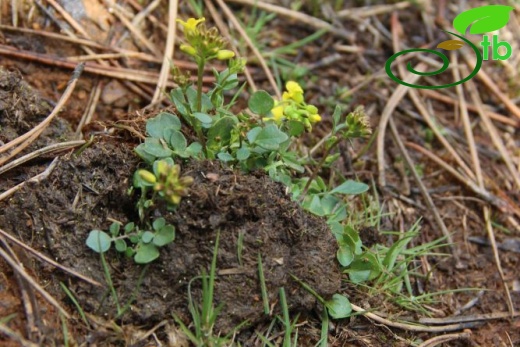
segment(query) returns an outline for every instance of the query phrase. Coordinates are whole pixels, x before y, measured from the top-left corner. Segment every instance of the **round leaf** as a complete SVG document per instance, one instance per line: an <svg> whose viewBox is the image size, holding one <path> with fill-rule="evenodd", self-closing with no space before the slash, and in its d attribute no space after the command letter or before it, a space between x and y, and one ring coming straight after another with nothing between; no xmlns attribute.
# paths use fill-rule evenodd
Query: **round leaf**
<svg viewBox="0 0 520 347"><path fill-rule="evenodd" d="M93 250L98 253L104 253L110 249L112 239L108 234L102 231L98 230L92 230L89 235L86 241L87 246Z"/></svg>
<svg viewBox="0 0 520 347"><path fill-rule="evenodd" d="M139 264L145 264L149 263L158 258L160 254L159 251L155 245L151 244L142 244L137 250L134 256L134 261Z"/></svg>
<svg viewBox="0 0 520 347"><path fill-rule="evenodd" d="M117 236L119 234L120 228L120 224L115 222L111 224L109 230L111 235L113 236Z"/></svg>
<svg viewBox="0 0 520 347"><path fill-rule="evenodd" d="M150 243L153 239L155 234L149 231L145 231L142 235L141 238L142 242L146 243Z"/></svg>
<svg viewBox="0 0 520 347"><path fill-rule="evenodd" d="M357 256L354 261L350 264L350 268L348 270L350 280L354 283L359 283L375 279L381 272L381 267L378 261L374 254L368 253L364 253L364 254Z"/></svg>
<svg viewBox="0 0 520 347"><path fill-rule="evenodd" d="M352 262L354 258L354 254L352 249L346 244L342 245L341 245L337 252L337 258L340 264L345 267L349 266Z"/></svg>
<svg viewBox="0 0 520 347"><path fill-rule="evenodd" d="M168 128L172 128L179 131L181 127L181 123L178 117L170 113L162 112L155 117L148 120L146 124L146 130L149 135L154 138L162 138L164 130Z"/></svg>
<svg viewBox="0 0 520 347"><path fill-rule="evenodd" d="M242 160L246 160L250 155L250 152L248 148L243 147L239 149L236 154L237 156L237 160L242 161Z"/></svg>
<svg viewBox="0 0 520 347"><path fill-rule="evenodd" d="M166 224L166 222L164 218L160 217L160 218L155 219L153 223L153 229L157 231L161 230Z"/></svg>
<svg viewBox="0 0 520 347"><path fill-rule="evenodd" d="M274 99L265 91L261 90L254 93L249 100L248 105L252 112L261 115L266 115L271 111L274 106Z"/></svg>
<svg viewBox="0 0 520 347"><path fill-rule="evenodd" d="M115 240L115 247L117 251L123 253L121 252L126 252L127 248L127 245L125 241L121 239L117 239L119 240Z"/></svg>
<svg viewBox="0 0 520 347"><path fill-rule="evenodd" d="M335 319L341 319L350 316L352 311L352 307L349 299L342 295L338 294L334 294L332 300L326 302L326 306L328 310L330 316Z"/></svg>
<svg viewBox="0 0 520 347"><path fill-rule="evenodd" d="M280 144L286 141L288 138L287 134L278 129L277 125L271 124L262 129L258 135L255 139L255 144L265 149L270 150L277 150Z"/></svg>
<svg viewBox="0 0 520 347"><path fill-rule="evenodd" d="M164 142L158 139L154 138L146 138L143 149L145 152L156 157L162 158L171 156L173 152L167 146Z"/></svg>
<svg viewBox="0 0 520 347"><path fill-rule="evenodd" d="M166 225L168 226L164 226L161 230L156 233L154 238L152 243L159 247L166 245L174 241L175 237L175 228L171 225Z"/></svg>
<svg viewBox="0 0 520 347"><path fill-rule="evenodd" d="M234 160L233 156L226 152L221 152L217 154L218 159L224 162L232 161Z"/></svg>
<svg viewBox="0 0 520 347"><path fill-rule="evenodd" d="M167 140L171 148L175 151L179 151L181 152L185 150L187 146L187 141L183 134L180 131L172 129L166 129L165 132L165 137Z"/></svg>

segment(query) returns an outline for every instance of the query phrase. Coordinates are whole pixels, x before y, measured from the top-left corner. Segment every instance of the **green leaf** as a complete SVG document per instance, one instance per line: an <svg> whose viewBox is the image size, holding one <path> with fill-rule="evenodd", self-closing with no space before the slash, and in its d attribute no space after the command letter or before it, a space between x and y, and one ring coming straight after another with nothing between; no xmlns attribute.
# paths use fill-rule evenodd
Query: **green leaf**
<svg viewBox="0 0 520 347"><path fill-rule="evenodd" d="M134 256L134 261L138 264L145 264L149 263L158 258L160 254L159 251L155 245L151 243L147 243L149 244L141 244L138 248Z"/></svg>
<svg viewBox="0 0 520 347"><path fill-rule="evenodd" d="M260 127L255 127L248 132L246 136L248 140L250 143L254 143L258 135L262 130L262 128Z"/></svg>
<svg viewBox="0 0 520 347"><path fill-rule="evenodd" d="M337 193L341 194L354 195L360 194L367 191L369 188L369 186L363 183L354 181L352 180L347 180L339 186L333 189L330 193L333 194Z"/></svg>
<svg viewBox="0 0 520 347"><path fill-rule="evenodd" d="M330 215L335 209L337 204L341 202L342 201L338 198L330 194L325 194L321 199L321 203L324 215Z"/></svg>
<svg viewBox="0 0 520 347"><path fill-rule="evenodd" d="M374 254L366 252L356 257L354 261L350 265L350 267L347 271L349 275L350 280L354 283L359 283L375 279L380 275L381 271L381 267L378 260Z"/></svg>
<svg viewBox="0 0 520 347"><path fill-rule="evenodd" d="M226 91L231 90L237 87L239 83L238 77L236 73L235 74L231 74L226 81L225 81L223 86L222 89Z"/></svg>
<svg viewBox="0 0 520 347"><path fill-rule="evenodd" d="M118 235L120 230L120 224L116 222L115 222L111 224L109 228L110 234L114 237Z"/></svg>
<svg viewBox="0 0 520 347"><path fill-rule="evenodd" d="M171 147L174 151L174 152L178 154L182 153L186 150L187 146L187 141L183 134L179 131L175 130L169 130L168 133L169 137L168 140Z"/></svg>
<svg viewBox="0 0 520 347"><path fill-rule="evenodd" d="M291 136L295 136L296 137L301 135L305 130L305 126L301 122L293 120L289 120L286 124L288 130L288 134Z"/></svg>
<svg viewBox="0 0 520 347"><path fill-rule="evenodd" d="M338 250L337 253L337 258L339 262L342 266L346 267L350 265L354 259L354 253L350 246L348 245L341 245Z"/></svg>
<svg viewBox="0 0 520 347"><path fill-rule="evenodd" d="M157 231L161 230L166 224L166 220L164 218L160 217L160 218L155 219L152 225L154 230Z"/></svg>
<svg viewBox="0 0 520 347"><path fill-rule="evenodd" d="M251 111L259 115L266 115L271 111L274 106L274 101L272 97L265 91L259 90L252 95L249 100L248 105Z"/></svg>
<svg viewBox="0 0 520 347"><path fill-rule="evenodd" d="M241 147L237 152L236 154L237 158L237 160L242 161L248 159L251 153L249 149L245 147Z"/></svg>
<svg viewBox="0 0 520 347"><path fill-rule="evenodd" d="M121 253L124 252L126 252L127 248L127 245L125 241L121 239L119 239L114 241L116 250Z"/></svg>
<svg viewBox="0 0 520 347"><path fill-rule="evenodd" d="M206 124L211 124L213 120L212 117L205 113L198 112L194 112L196 113L193 113L193 116L201 122L201 123Z"/></svg>
<svg viewBox="0 0 520 347"><path fill-rule="evenodd" d="M340 124L340 120L342 111L341 107L338 104L335 108L334 112L332 116L333 122L333 129L335 130L337 126L338 125Z"/></svg>
<svg viewBox="0 0 520 347"><path fill-rule="evenodd" d="M171 225L167 225L163 227L155 234L155 236L152 243L159 247L166 245L174 241L175 237L175 228Z"/></svg>
<svg viewBox="0 0 520 347"><path fill-rule="evenodd" d="M362 242L357 231L347 224L343 229L342 238L342 242L345 242L349 244L353 249L355 254L358 255L362 253Z"/></svg>
<svg viewBox="0 0 520 347"><path fill-rule="evenodd" d="M133 222L129 222L131 223L127 223L124 228L125 234L126 234L133 231L135 227L135 223Z"/></svg>
<svg viewBox="0 0 520 347"><path fill-rule="evenodd" d="M404 237L393 244L388 251L382 263L390 273L393 269L398 256L403 252L407 245L412 239L415 235L409 235L411 236Z"/></svg>
<svg viewBox="0 0 520 347"><path fill-rule="evenodd" d="M265 127L256 137L254 143L263 148L269 150L277 150L280 144L286 141L288 138L287 134L278 129L277 125L271 124Z"/></svg>
<svg viewBox="0 0 520 347"><path fill-rule="evenodd" d="M146 123L146 130L148 134L152 137L157 138L162 138L165 129L172 128L176 130L181 130L181 123L178 117L170 113L164 112L153 118L149 119Z"/></svg>
<svg viewBox="0 0 520 347"><path fill-rule="evenodd" d="M198 109L196 108L197 102L197 92L193 87L189 87L186 91L186 94L191 110L195 111ZM213 105L209 97L204 93L202 93L201 98L201 109L200 111L204 113L212 109L213 109Z"/></svg>
<svg viewBox="0 0 520 347"><path fill-rule="evenodd" d="M150 243L153 239L155 234L149 231L145 231L142 235L141 238L142 242L146 243Z"/></svg>
<svg viewBox="0 0 520 347"><path fill-rule="evenodd" d="M321 201L318 195L313 195L309 205L307 207L309 211L310 212L318 216L323 216L326 214L325 213L322 206Z"/></svg>
<svg viewBox="0 0 520 347"><path fill-rule="evenodd" d="M335 319L340 319L344 318L349 317L352 311L352 307L350 302L348 298L342 295L338 294L334 294L331 300L327 301L326 304L327 309L330 316Z"/></svg>
<svg viewBox="0 0 520 347"><path fill-rule="evenodd" d="M488 5L471 9L460 13L453 21L454 28L463 35L465 35L467 28L471 26L470 30L470 34L482 34L500 29L506 25L510 18L510 13L514 8L510 6L498 5Z"/></svg>
<svg viewBox="0 0 520 347"><path fill-rule="evenodd" d="M146 152L145 149L146 147L144 143L143 143L139 145L134 149L134 150L138 156L146 162L146 163L151 164L156 160L156 157Z"/></svg>
<svg viewBox="0 0 520 347"><path fill-rule="evenodd" d="M224 116L213 124L213 126L208 130L207 137L208 138L207 147L211 149L215 150L215 152L219 151L222 147L227 145L231 138L231 132L234 127L236 123L236 119L228 116Z"/></svg>
<svg viewBox="0 0 520 347"><path fill-rule="evenodd" d="M103 253L109 250L111 245L112 239L106 232L98 230L92 230L89 234L86 241L86 245L93 250L98 253Z"/></svg>
<svg viewBox="0 0 520 347"><path fill-rule="evenodd" d="M125 256L129 258L133 256L134 256L135 252L135 250L133 248L127 247L124 253L125 253Z"/></svg>
<svg viewBox="0 0 520 347"><path fill-rule="evenodd" d="M217 154L218 159L224 162L232 161L234 160L233 156L226 152L221 152Z"/></svg>
<svg viewBox="0 0 520 347"><path fill-rule="evenodd" d="M191 157L194 158L198 158L199 156L202 152L202 145L198 142L193 142L186 148L185 153Z"/></svg>
<svg viewBox="0 0 520 347"><path fill-rule="evenodd" d="M298 159L297 155L293 152L286 152L282 154L282 159L284 164L294 170L300 173L303 173L305 169L304 168L303 166L298 163Z"/></svg>
<svg viewBox="0 0 520 347"><path fill-rule="evenodd" d="M168 147L165 143L160 140L156 138L146 138L145 141L143 149L145 152L153 156L160 158L168 157L172 155L173 154L172 150L168 148Z"/></svg>
<svg viewBox="0 0 520 347"><path fill-rule="evenodd" d="M170 93L170 98L177 109L177 110L181 115L186 116L189 114L189 110L187 108L185 104L186 102L183 92L181 88L175 88L177 89L173 89Z"/></svg>

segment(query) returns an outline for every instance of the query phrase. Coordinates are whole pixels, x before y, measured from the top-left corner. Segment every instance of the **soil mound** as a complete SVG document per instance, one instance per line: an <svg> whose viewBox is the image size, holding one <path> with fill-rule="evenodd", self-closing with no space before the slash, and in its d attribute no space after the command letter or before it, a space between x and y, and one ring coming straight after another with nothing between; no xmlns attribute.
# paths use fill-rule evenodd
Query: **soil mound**
<svg viewBox="0 0 520 347"><path fill-rule="evenodd" d="M186 322L192 321L187 310L187 284L204 270L209 271L216 234L220 230L220 244L217 263L218 273L215 291L215 304L224 304L217 328L225 331L246 320L254 323L264 318L258 274L258 255L261 253L270 305L276 308L279 287L284 287L288 296L289 308L297 310L309 310L315 307L317 300L291 278L290 274L299 278L326 299L339 290L341 273L335 257L336 241L323 221L308 214L287 196L282 185L273 182L263 173L245 175L223 167L217 162L192 162L183 165L183 174L192 176L195 180L188 197L184 198L177 212L168 212L160 207L154 213L156 217L162 216L176 227L176 240L161 250L160 258L147 267L143 281L131 310L123 317L126 322L148 325L172 317L172 312L176 313ZM0 224L37 249L43 249L60 262L105 284L99 255L87 248L85 241L90 229L108 229L111 219L123 222L136 221L135 198L128 197L129 179L139 162L126 144L104 141L86 149L79 156L71 155L62 158L50 177L40 185L28 185L11 199L8 205L0 209ZM105 254L111 269L114 285L122 303L129 300L136 287L143 268L112 250ZM116 311L112 300L106 300L107 288L98 288L70 278L68 284L85 311L114 316ZM50 290L60 298L66 298L58 283L67 277L47 267L40 269L41 276L50 281ZM200 300L200 280L194 280L191 287L194 300Z"/></svg>

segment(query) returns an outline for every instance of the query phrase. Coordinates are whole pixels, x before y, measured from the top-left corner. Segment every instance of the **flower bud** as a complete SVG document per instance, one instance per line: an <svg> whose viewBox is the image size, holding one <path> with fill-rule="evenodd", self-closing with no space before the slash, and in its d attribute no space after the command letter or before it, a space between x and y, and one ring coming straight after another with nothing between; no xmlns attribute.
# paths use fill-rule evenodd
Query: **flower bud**
<svg viewBox="0 0 520 347"><path fill-rule="evenodd" d="M232 58L236 55L235 54L233 51L224 49L223 50L219 50L217 53L217 59L222 60L227 60Z"/></svg>
<svg viewBox="0 0 520 347"><path fill-rule="evenodd" d="M164 177L168 175L168 172L169 166L167 162L163 160L159 161L158 161L155 163L156 167L156 174L161 177Z"/></svg>
<svg viewBox="0 0 520 347"><path fill-rule="evenodd" d="M184 186L190 186L192 185L194 181L193 177L189 176L183 176L183 177L179 179L179 183Z"/></svg>
<svg viewBox="0 0 520 347"><path fill-rule="evenodd" d="M181 44L180 46L180 50L189 55L193 56L197 56L197 50L193 47L187 44Z"/></svg>
<svg viewBox="0 0 520 347"><path fill-rule="evenodd" d="M318 110L316 106L312 105L306 105L306 107L305 107L307 111L311 114L317 114L318 112Z"/></svg>
<svg viewBox="0 0 520 347"><path fill-rule="evenodd" d="M154 174L146 170L142 169L140 170L138 170L138 174L141 179L148 183L152 184L156 183L157 180Z"/></svg>
<svg viewBox="0 0 520 347"><path fill-rule="evenodd" d="M318 114L310 114L312 115L308 115L310 116L308 117L311 123L315 123L321 121L322 117Z"/></svg>

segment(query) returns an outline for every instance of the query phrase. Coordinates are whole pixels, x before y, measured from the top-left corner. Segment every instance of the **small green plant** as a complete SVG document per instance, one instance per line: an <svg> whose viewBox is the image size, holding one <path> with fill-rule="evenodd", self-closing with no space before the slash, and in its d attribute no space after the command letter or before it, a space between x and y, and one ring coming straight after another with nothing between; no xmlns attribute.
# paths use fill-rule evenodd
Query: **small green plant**
<svg viewBox="0 0 520 347"><path fill-rule="evenodd" d="M198 347L215 346L228 346L232 341L231 336L242 326L248 322L245 322L236 327L228 335L221 337L213 331L214 327L223 304L215 306L214 301L214 289L216 274L216 266L220 232L217 233L209 275L202 269L202 275L191 279L188 286L188 292L189 310L192 316L194 331L190 330L177 315L173 315L175 320L182 330L193 344ZM199 306L193 298L191 290L192 282L197 279L200 279L202 283L202 301Z"/></svg>
<svg viewBox="0 0 520 347"><path fill-rule="evenodd" d="M281 345L284 347L289 347L298 346L298 331L296 325L298 321L299 315L298 315L291 321L289 313L285 291L283 287L279 289L280 303L281 308L282 312L282 316L277 315L276 318L282 325L284 330L284 336L283 341ZM264 346L274 347L276 345L269 341L268 337L262 335L258 333L257 334L264 343Z"/></svg>
<svg viewBox="0 0 520 347"><path fill-rule="evenodd" d="M167 245L174 241L175 235L175 230L174 226L166 223L165 219L161 217L153 221L151 229L145 230L141 230L132 222L126 224L121 230L121 224L115 222L111 224L108 232L97 230L92 230L89 235L86 242L88 247L98 253L106 253L113 244L116 251L124 254L128 257L133 257L134 261L139 264L146 264L151 262L159 257L159 248Z"/></svg>

